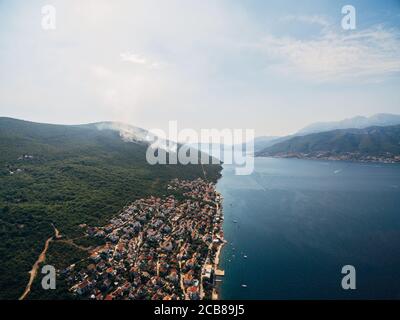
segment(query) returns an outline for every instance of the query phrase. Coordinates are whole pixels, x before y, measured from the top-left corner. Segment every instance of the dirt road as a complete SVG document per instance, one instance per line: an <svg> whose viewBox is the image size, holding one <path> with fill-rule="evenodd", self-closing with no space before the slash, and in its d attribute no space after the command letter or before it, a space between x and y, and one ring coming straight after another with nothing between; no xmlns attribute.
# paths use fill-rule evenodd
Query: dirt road
<svg viewBox="0 0 400 320"><path fill-rule="evenodd" d="M30 292L31 288L33 282L36 277L38 269L40 264L45 261L46 257L46 253L49 247L50 242L53 240L53 236L52 236L46 240L45 245L43 250L40 254L38 258L32 267L31 271L29 271L30 277L29 281L24 292L23 293L20 297L19 300L21 300L25 299ZM53 226L55 235L54 236L56 238L60 238L60 234L58 230L56 229L54 225L51 226Z"/></svg>

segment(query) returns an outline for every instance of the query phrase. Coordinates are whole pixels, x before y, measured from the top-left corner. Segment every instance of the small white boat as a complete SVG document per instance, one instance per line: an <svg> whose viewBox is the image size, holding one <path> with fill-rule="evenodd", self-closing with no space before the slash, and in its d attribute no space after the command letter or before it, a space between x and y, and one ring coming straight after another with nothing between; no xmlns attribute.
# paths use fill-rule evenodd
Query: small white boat
<svg viewBox="0 0 400 320"><path fill-rule="evenodd" d="M246 259L247 257L247 255L242 256Z"/></svg>
<svg viewBox="0 0 400 320"><path fill-rule="evenodd" d="M242 284L241 287L246 288L247 288L247 285L246 284Z"/></svg>

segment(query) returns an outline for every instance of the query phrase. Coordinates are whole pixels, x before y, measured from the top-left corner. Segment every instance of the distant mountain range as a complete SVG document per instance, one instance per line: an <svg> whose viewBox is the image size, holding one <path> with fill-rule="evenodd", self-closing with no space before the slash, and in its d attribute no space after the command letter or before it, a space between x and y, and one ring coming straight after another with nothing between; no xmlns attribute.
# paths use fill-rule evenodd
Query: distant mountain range
<svg viewBox="0 0 400 320"><path fill-rule="evenodd" d="M271 146L276 143L281 141L285 137L271 136L259 136L261 137L256 137L254 140L254 151L255 153L264 149L267 147Z"/></svg>
<svg viewBox="0 0 400 320"><path fill-rule="evenodd" d="M269 156L286 157L309 158L319 158L337 160L353 160L370 161L393 162L400 161L400 125L381 127L376 126L360 129L341 129L293 137L285 141L277 143L258 152L255 156Z"/></svg>
<svg viewBox="0 0 400 320"><path fill-rule="evenodd" d="M358 116L352 118L346 119L340 121L328 122L320 122L311 124L302 129L295 134L297 135L303 135L313 133L328 131L339 129L351 129L349 128L359 129L376 126L390 126L400 124L400 115L380 113L381 114L376 114L370 117Z"/></svg>
<svg viewBox="0 0 400 320"><path fill-rule="evenodd" d="M294 134L280 137L259 137L255 138L255 154L261 154L266 149L274 145L291 139L295 137L304 136L313 133L318 133L342 129L361 129L376 126L391 126L400 124L400 115L380 113L381 114L376 114L370 117L358 116L340 121L326 122L320 122L311 124L305 127Z"/></svg>

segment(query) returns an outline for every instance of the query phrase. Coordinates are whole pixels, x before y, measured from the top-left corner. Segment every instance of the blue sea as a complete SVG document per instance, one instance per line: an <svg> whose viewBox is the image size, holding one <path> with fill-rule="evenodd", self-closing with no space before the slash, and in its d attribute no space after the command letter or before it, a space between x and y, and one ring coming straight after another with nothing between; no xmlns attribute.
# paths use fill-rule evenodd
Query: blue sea
<svg viewBox="0 0 400 320"><path fill-rule="evenodd" d="M222 252L221 268L226 270L220 293L222 299L400 299L400 165L288 159L255 158L255 172L248 176L236 176L233 166L225 165L217 188L224 198L224 230L227 243ZM356 290L344 290L340 284L344 275L341 271L344 265L353 265L356 271Z"/></svg>

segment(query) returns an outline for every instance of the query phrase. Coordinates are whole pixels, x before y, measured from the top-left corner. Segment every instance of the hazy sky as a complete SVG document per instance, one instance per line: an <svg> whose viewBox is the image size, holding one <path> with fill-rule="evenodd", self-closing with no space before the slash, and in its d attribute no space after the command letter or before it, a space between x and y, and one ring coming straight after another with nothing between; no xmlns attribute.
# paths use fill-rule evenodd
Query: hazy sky
<svg viewBox="0 0 400 320"><path fill-rule="evenodd" d="M256 130L256 135L281 135L294 132L311 122L337 120L358 115L370 115L381 112L400 113L400 0L372 1L308 1L170 0L166 1L78 0L50 1L0 0L0 115L42 122L74 124L108 120L121 121L145 128L167 128L169 120L177 120L180 128L251 128ZM342 6L351 3L356 9L356 30L343 30L341 26ZM42 5L52 4L56 10L56 30L42 29Z"/></svg>

